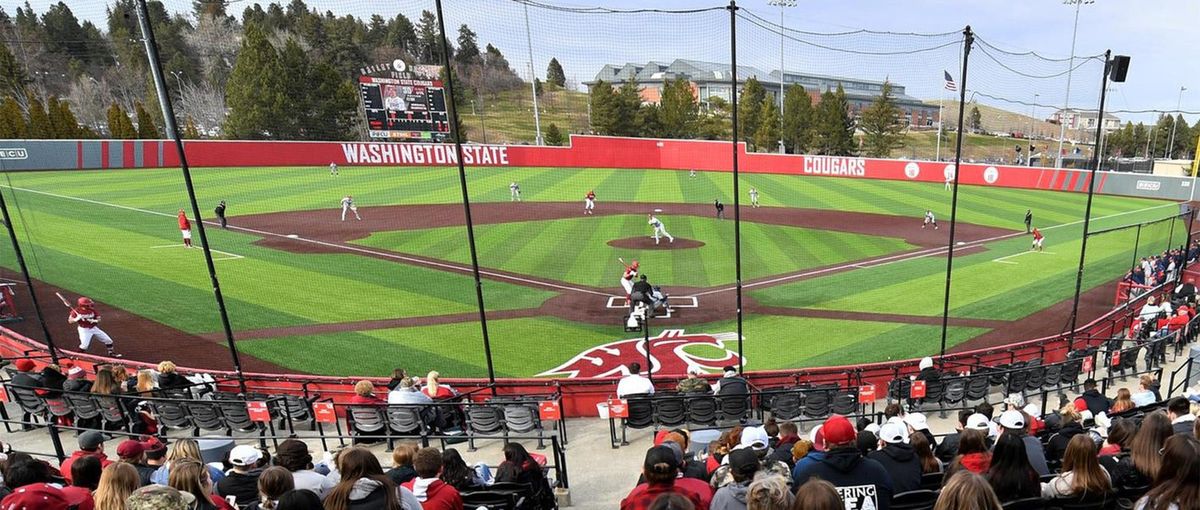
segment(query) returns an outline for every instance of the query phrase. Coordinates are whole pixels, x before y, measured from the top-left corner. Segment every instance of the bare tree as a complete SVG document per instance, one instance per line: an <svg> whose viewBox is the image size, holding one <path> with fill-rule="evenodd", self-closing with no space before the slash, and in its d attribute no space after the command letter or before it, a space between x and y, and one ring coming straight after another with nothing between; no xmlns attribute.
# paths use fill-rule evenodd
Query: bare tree
<svg viewBox="0 0 1200 510"><path fill-rule="evenodd" d="M69 92L65 98L71 106L80 124L89 128L98 133L104 133L107 129L107 123L106 110L114 100L107 85L86 74L81 76L71 83Z"/></svg>
<svg viewBox="0 0 1200 510"><path fill-rule="evenodd" d="M204 75L210 80L223 84L233 67L237 53L240 49L242 29L229 18L214 18L205 16L198 20L194 29L185 31L184 40L198 58Z"/></svg>
<svg viewBox="0 0 1200 510"><path fill-rule="evenodd" d="M184 82L178 107L181 122L186 122L188 118L194 122L201 133L210 136L219 130L226 116L226 108L224 92L209 82L205 81L198 84L193 82Z"/></svg>

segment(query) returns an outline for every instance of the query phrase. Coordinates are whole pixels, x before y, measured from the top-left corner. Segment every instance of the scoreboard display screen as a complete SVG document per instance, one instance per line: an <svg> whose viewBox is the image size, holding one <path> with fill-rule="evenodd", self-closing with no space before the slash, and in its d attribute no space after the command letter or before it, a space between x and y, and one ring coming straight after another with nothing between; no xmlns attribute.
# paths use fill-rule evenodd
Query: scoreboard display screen
<svg viewBox="0 0 1200 510"><path fill-rule="evenodd" d="M443 142L449 138L450 126L444 90L441 80L404 79L361 76L359 80L361 94L370 137L378 139Z"/></svg>

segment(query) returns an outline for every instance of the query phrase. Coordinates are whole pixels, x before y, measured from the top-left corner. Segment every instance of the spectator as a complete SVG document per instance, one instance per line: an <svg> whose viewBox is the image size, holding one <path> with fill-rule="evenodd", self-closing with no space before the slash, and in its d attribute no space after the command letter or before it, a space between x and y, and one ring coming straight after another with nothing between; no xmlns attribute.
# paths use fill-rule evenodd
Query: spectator
<svg viewBox="0 0 1200 510"><path fill-rule="evenodd" d="M145 483L140 483L139 486L149 484L149 478L157 468L150 466L146 464L145 445L137 440L131 439L127 439L118 444L116 451L118 457L121 462L131 465L139 474L139 481L145 480Z"/></svg>
<svg viewBox="0 0 1200 510"><path fill-rule="evenodd" d="M183 376L177 372L177 366L171 361L163 361L158 364L157 369L159 373L158 380L158 387L161 389L181 389L189 387L192 383Z"/></svg>
<svg viewBox="0 0 1200 510"><path fill-rule="evenodd" d="M280 443L276 449L275 465L283 468L290 472L293 480L293 488L310 491L319 496L324 496L328 490L332 488L333 484L331 480L313 470L312 457L306 444L296 439L289 439Z"/></svg>
<svg viewBox="0 0 1200 510"><path fill-rule="evenodd" d="M151 485L135 490L125 501L125 507L129 510L196 510L213 507L207 502L198 499L191 493L167 486L159 485Z"/></svg>
<svg viewBox="0 0 1200 510"><path fill-rule="evenodd" d="M166 458L166 462L151 477L152 483L163 485L169 484L169 474L173 463L180 460L190 459L205 466L208 471L210 481L214 480L218 482L226 476L221 470L204 464L197 441L193 439L177 439Z"/></svg>
<svg viewBox="0 0 1200 510"><path fill-rule="evenodd" d="M1179 510L1200 508L1200 442L1194 438L1176 435L1167 440L1163 450L1163 463L1169 469L1163 469L1155 480L1153 488L1136 503L1135 510Z"/></svg>
<svg viewBox="0 0 1200 510"><path fill-rule="evenodd" d="M228 502L213 492L213 485L208 468L198 460L187 458L172 460L169 470L168 485L182 492L190 494L195 498L195 510L235 510Z"/></svg>
<svg viewBox="0 0 1200 510"><path fill-rule="evenodd" d="M1088 435L1078 434L1070 440L1063 461L1061 473L1050 481L1041 485L1042 497L1046 499L1058 498L1076 495L1097 494L1112 492L1112 484L1108 473L1099 464L1095 444Z"/></svg>
<svg viewBox="0 0 1200 510"><path fill-rule="evenodd" d="M113 462L107 458L104 449L104 436L100 431L90 430L82 433L77 439L79 449L61 463L60 470L64 478L68 482L72 482L72 464L82 457L96 457L100 459L102 468L107 466Z"/></svg>
<svg viewBox="0 0 1200 510"><path fill-rule="evenodd" d="M1162 400L1158 392L1159 384L1152 375L1144 374L1139 378L1138 391L1131 395L1131 399L1136 407L1142 407Z"/></svg>
<svg viewBox="0 0 1200 510"><path fill-rule="evenodd" d="M926 437L922 434L915 432L909 435L909 443L912 447L915 454L920 462L922 469L922 474L935 473L941 473L943 468L941 461L935 456L929 443Z"/></svg>
<svg viewBox="0 0 1200 510"><path fill-rule="evenodd" d="M1000 436L994 448L991 462L986 477L993 490L1004 502L1020 499L1038 497L1042 494L1039 479L1039 475L1029 463L1026 446L1019 436L1013 434L1005 433Z"/></svg>
<svg viewBox="0 0 1200 510"><path fill-rule="evenodd" d="M92 385L91 392L96 395L119 395L125 392L119 382L114 377L114 373L111 368L105 368L103 369L98 369L96 375L96 380Z"/></svg>
<svg viewBox="0 0 1200 510"><path fill-rule="evenodd" d="M1128 455L1118 454L1111 464L1114 468L1109 472L1115 485L1122 487L1144 487L1156 479L1162 466L1162 458L1159 453L1166 441L1172 434L1171 424L1165 413L1157 412L1146 415L1130 443Z"/></svg>
<svg viewBox="0 0 1200 510"><path fill-rule="evenodd" d="M1106 412L1112 407L1112 401L1105 396L1101 394L1097 388L1097 382L1093 379L1089 378L1083 382L1084 391L1080 396L1087 405L1086 409L1091 412L1093 416Z"/></svg>
<svg viewBox="0 0 1200 510"><path fill-rule="evenodd" d="M1105 443L1100 449L1098 453L1101 464L1107 470L1112 473L1111 465L1106 465L1106 460L1112 460L1118 455L1122 453L1128 452L1129 443L1136 432L1137 427L1130 419L1118 418L1111 425L1108 429L1108 435L1106 438Z"/></svg>
<svg viewBox="0 0 1200 510"><path fill-rule="evenodd" d="M898 403L892 403L885 406L884 415L884 421L891 421L892 418L897 417L903 418L903 410L902 406Z"/></svg>
<svg viewBox="0 0 1200 510"><path fill-rule="evenodd" d="M391 391L397 388L402 380L408 376L406 370L402 368L395 368L393 371L392 376L387 385L388 390Z"/></svg>
<svg viewBox="0 0 1200 510"><path fill-rule="evenodd" d="M802 438L794 444L791 450L793 467L802 459L807 457L809 453L814 451L812 441L808 439Z"/></svg>
<svg viewBox="0 0 1200 510"><path fill-rule="evenodd" d="M1060 461L1063 457L1068 444L1071 438L1085 431L1081 423L1082 417L1075 404L1068 404L1060 410L1061 426L1058 431L1051 435L1048 440L1045 449L1046 457L1048 461Z"/></svg>
<svg viewBox="0 0 1200 510"><path fill-rule="evenodd" d="M822 425L816 425L809 433L810 437L811 447L803 457L796 457L794 453L795 462L792 472L792 485L793 489L800 486L799 477L801 473L811 469L823 459L827 455L826 449L827 445L825 441Z"/></svg>
<svg viewBox="0 0 1200 510"><path fill-rule="evenodd" d="M992 438L995 434L994 429L995 425L985 414L975 413L968 418L966 429L971 430L977 430L982 432L985 436L985 445L990 449L993 443Z"/></svg>
<svg viewBox="0 0 1200 510"><path fill-rule="evenodd" d="M414 468L418 476L402 486L414 494L424 510L463 510L463 502L459 493L456 489L437 478L442 469L442 454L435 448L428 447L418 450L414 458ZM329 507L327 498L326 509L331 510L344 510ZM375 458L366 450L362 450L363 454Z"/></svg>
<svg viewBox="0 0 1200 510"><path fill-rule="evenodd" d="M689 458L689 455L685 454L689 449L689 436L685 430L676 430L668 432L664 431L660 431L662 441L656 440L656 444L662 444L666 442L673 442L679 446L682 460L680 470L682 476L701 480L707 483L711 477L709 472L704 464Z"/></svg>
<svg viewBox="0 0 1200 510"><path fill-rule="evenodd" d="M424 388L422 392L434 400L443 400L452 398L456 396L456 392L447 385L440 384L440 373L436 371L430 371L427 375Z"/></svg>
<svg viewBox="0 0 1200 510"><path fill-rule="evenodd" d="M375 395L373 386L371 382L367 380L360 380L354 386L355 395L348 402L353 405L384 405L388 403L384 400Z"/></svg>
<svg viewBox="0 0 1200 510"><path fill-rule="evenodd" d="M74 366L67 370L67 380L63 384L63 390L73 392L90 392L92 383L86 379L86 372L81 366Z"/></svg>
<svg viewBox="0 0 1200 510"><path fill-rule="evenodd" d="M1173 432L1178 435L1183 435L1192 436L1196 418L1191 412L1189 403L1187 398L1183 397L1174 397L1168 401L1167 408L1167 415L1170 419Z"/></svg>
<svg viewBox="0 0 1200 510"><path fill-rule="evenodd" d="M990 468L991 456L986 444L986 432L972 428L966 428L961 434L958 453L946 470L946 481L959 471L965 470L975 474L983 474Z"/></svg>
<svg viewBox="0 0 1200 510"><path fill-rule="evenodd" d="M292 473L285 468L277 466L267 468L263 471L257 482L259 499L256 507L260 510L276 510L279 498L285 493L295 488Z"/></svg>
<svg viewBox="0 0 1200 510"><path fill-rule="evenodd" d="M916 380L929 381L933 381L940 380L941 376L941 372L934 366L934 360L930 357L925 357L920 360L918 367L920 371L916 377Z"/></svg>
<svg viewBox="0 0 1200 510"><path fill-rule="evenodd" d="M675 388L679 393L712 394L712 388L702 377L698 377L705 372L699 366L690 366L687 371L687 377L679 382Z"/></svg>
<svg viewBox="0 0 1200 510"><path fill-rule="evenodd" d="M167 448L155 437L152 436L142 443L145 455L145 463L147 468L151 468L144 471L139 467L138 470L141 477L141 485L150 485L154 473L164 465L166 461Z"/></svg>
<svg viewBox="0 0 1200 510"><path fill-rule="evenodd" d="M747 506L747 495L755 474L760 470L761 465L757 456L751 448L738 448L729 453L728 460L729 472L732 477L732 482L718 489L713 497L710 508L714 510L745 510Z"/></svg>
<svg viewBox="0 0 1200 510"><path fill-rule="evenodd" d="M856 436L853 425L843 416L835 414L823 423L821 429L828 449L825 455L817 462L806 464L797 464L794 485L799 487L813 477L818 477L833 483L846 500L847 508L856 508L873 507L882 510L888 510L893 492L892 479L885 469L876 460L863 458L855 446Z"/></svg>
<svg viewBox="0 0 1200 510"><path fill-rule="evenodd" d="M15 453L10 456L4 475L5 488L15 490L21 487L33 484L62 481L60 475L46 462L34 459L27 454Z"/></svg>
<svg viewBox="0 0 1200 510"><path fill-rule="evenodd" d="M624 398L631 395L650 395L654 394L654 388L650 380L640 374L641 366L638 362L632 362L627 366L628 370L628 374L622 377L618 383L616 392L619 398Z"/></svg>
<svg viewBox="0 0 1200 510"><path fill-rule="evenodd" d="M452 486L461 493L486 489L487 484L479 476L476 471L467 465L458 451L454 448L448 448L443 451L443 466L439 478L444 482Z"/></svg>
<svg viewBox="0 0 1200 510"><path fill-rule="evenodd" d="M862 430L857 433L856 441L856 445L859 451L864 457L878 450L879 444L879 437L875 433L870 430Z"/></svg>
<svg viewBox="0 0 1200 510"><path fill-rule="evenodd" d="M950 478L941 490L933 510L1002 510L1001 504L995 493L985 479L977 474L968 472L959 472Z"/></svg>
<svg viewBox="0 0 1200 510"><path fill-rule="evenodd" d="M416 471L413 466L413 459L420 446L413 442L401 442L394 447L392 455L393 467L386 474L397 486L401 485L417 477Z"/></svg>
<svg viewBox="0 0 1200 510"><path fill-rule="evenodd" d="M324 510L321 500L313 491L296 489L285 493L279 498L275 510Z"/></svg>
<svg viewBox="0 0 1200 510"><path fill-rule="evenodd" d="M513 442L503 446L504 460L498 467L495 482L515 482L527 484L532 490L530 505L534 508L553 508L555 504L555 497L539 463L533 459L520 443Z"/></svg>
<svg viewBox="0 0 1200 510"><path fill-rule="evenodd" d="M264 471L258 462L263 458L262 451L252 446L246 445L237 445L229 453L229 462L233 467L227 472L225 477L215 484L217 493L224 497L233 497L237 506L243 507L259 500L258 479Z"/></svg>
<svg viewBox="0 0 1200 510"><path fill-rule="evenodd" d="M903 416L904 423L909 427L909 432L919 432L925 435L930 444L936 449L938 445L937 439L931 432L927 423L927 419L925 415L921 413L909 413Z"/></svg>
<svg viewBox="0 0 1200 510"><path fill-rule="evenodd" d="M1021 440L1025 448L1027 461L1040 477L1050 473L1042 444L1037 438L1026 434L1026 425L1025 421L1026 415L1019 411L1009 409L1002 413L998 421L1004 435L1013 435Z"/></svg>
<svg viewBox="0 0 1200 510"><path fill-rule="evenodd" d="M1152 319L1160 313L1161 309L1160 307L1156 305L1155 297L1151 296L1147 298L1145 303L1139 312L1138 317L1144 321Z"/></svg>
<svg viewBox="0 0 1200 510"><path fill-rule="evenodd" d="M725 366L723 369L723 377L719 379L714 390L717 395L744 395L749 394L750 388L749 383L739 375L737 368L733 366Z"/></svg>
<svg viewBox="0 0 1200 510"><path fill-rule="evenodd" d="M404 377L393 390L389 391L387 395L387 404L426 404L434 402L428 395L418 391L412 378Z"/></svg>
<svg viewBox="0 0 1200 510"><path fill-rule="evenodd" d="M922 461L907 442L909 433L904 425L894 422L883 424L880 431L879 438L880 449L871 453L866 456L880 463L891 476L893 492L897 494L920 489L923 472ZM914 433L913 435L924 435Z"/></svg>
<svg viewBox="0 0 1200 510"><path fill-rule="evenodd" d="M791 510L844 510L845 506L835 486L827 481L816 479L811 479L797 489Z"/></svg>
<svg viewBox="0 0 1200 510"><path fill-rule="evenodd" d="M36 483L23 486L15 490L0 502L0 508L18 510L66 510L73 508L67 496L58 486L46 483Z"/></svg>
<svg viewBox="0 0 1200 510"><path fill-rule="evenodd" d="M139 473L132 465L122 462L117 462L103 469L97 488L94 492L93 497L95 510L125 510L126 498L141 486Z"/></svg>
<svg viewBox="0 0 1200 510"><path fill-rule="evenodd" d="M62 489L69 503L78 507L86 508L93 505L93 493L98 487L102 469L100 459L92 456L87 456L77 459L71 466L72 484Z"/></svg>
<svg viewBox="0 0 1200 510"><path fill-rule="evenodd" d="M784 477L771 475L772 476L761 476L749 485L747 510L788 510L794 506L794 498Z"/></svg>
<svg viewBox="0 0 1200 510"><path fill-rule="evenodd" d="M113 379L117 384L120 389L120 393L124 394L133 393L136 388L136 379L131 379L131 378L127 369L124 365L118 364L109 365L109 371L112 373Z"/></svg>
<svg viewBox="0 0 1200 510"><path fill-rule="evenodd" d="M658 495L649 506L648 510L695 510L696 506L689 500L680 494L669 492Z"/></svg>
<svg viewBox="0 0 1200 510"><path fill-rule="evenodd" d="M352 447L340 452L336 458L336 467L340 477L339 482L329 490L324 500L324 509L329 510L364 510L368 509L405 510L420 510L424 497L415 496L408 487L399 488L385 475L376 457L371 451L361 447ZM421 486L422 496L428 496L427 510L454 508L462 510L462 504L456 491L436 479L442 458L435 448L428 448L434 458L432 475L427 478L436 484L428 495L424 489L430 488L427 483ZM450 493L440 492L441 487L451 491L458 506L443 504ZM418 461L418 473L422 469Z"/></svg>
<svg viewBox="0 0 1200 510"><path fill-rule="evenodd" d="M950 462L957 454L959 441L962 430L964 429L969 418L975 411L971 409L959 410L958 419L955 424L956 432L945 436L941 444L934 446L935 454L939 460L946 463Z"/></svg>
<svg viewBox="0 0 1200 510"><path fill-rule="evenodd" d="M153 397L159 395L155 392L158 388L154 381L152 374L150 370L138 370L137 375L135 389L139 395Z"/></svg>
<svg viewBox="0 0 1200 510"><path fill-rule="evenodd" d="M1036 405L1031 403L1022 408L1022 412L1026 420L1026 429L1029 436L1036 437L1041 437L1042 432L1046 430L1046 423L1039 415L1039 409Z"/></svg>
<svg viewBox="0 0 1200 510"><path fill-rule="evenodd" d="M1111 408L1107 412L1109 416L1131 410L1137 407L1133 402L1130 391L1125 388L1120 388L1117 392L1116 397L1113 401Z"/></svg>
<svg viewBox="0 0 1200 510"><path fill-rule="evenodd" d="M1175 288L1173 292L1173 300L1181 303L1191 301L1196 294L1196 288L1193 278L1187 278L1184 283Z"/></svg>
<svg viewBox="0 0 1200 510"><path fill-rule="evenodd" d="M779 424L780 436L777 444L773 451L767 457L767 461L777 461L784 462L790 469L794 464L792 456L792 451L794 446L800 439L798 435L798 429L795 423L788 421Z"/></svg>
<svg viewBox="0 0 1200 510"><path fill-rule="evenodd" d="M769 437L764 427L747 427L742 430L739 444L733 449L751 449L759 460L763 471L772 474L787 477L790 471L786 463L779 461L766 461L769 450ZM711 484L714 489L733 482L729 464L716 469L711 478Z"/></svg>
<svg viewBox="0 0 1200 510"><path fill-rule="evenodd" d="M10 382L12 386L34 389L42 387L41 375L34 373L35 365L33 361L29 359L23 358L15 361L14 366L17 371L12 377ZM26 412L22 418L22 430L31 430L33 414Z"/></svg>
<svg viewBox="0 0 1200 510"><path fill-rule="evenodd" d="M666 493L676 493L689 499L698 510L707 510L708 506L703 503L708 498L688 487L677 486L676 482L679 466L675 452L665 445L648 448L643 465L643 472L646 482L638 485L621 501L620 508L624 510L646 510L659 495Z"/></svg>
<svg viewBox="0 0 1200 510"><path fill-rule="evenodd" d="M59 365L53 364L47 364L41 371L42 390L38 390L38 394L44 397L53 398L57 398L61 396L64 383L67 379ZM63 360L64 365L70 363L70 360Z"/></svg>

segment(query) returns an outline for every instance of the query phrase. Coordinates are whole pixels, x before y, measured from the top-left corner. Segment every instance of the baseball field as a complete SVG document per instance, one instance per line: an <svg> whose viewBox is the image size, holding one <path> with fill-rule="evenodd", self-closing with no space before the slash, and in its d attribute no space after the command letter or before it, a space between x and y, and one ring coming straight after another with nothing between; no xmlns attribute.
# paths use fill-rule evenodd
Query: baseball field
<svg viewBox="0 0 1200 510"><path fill-rule="evenodd" d="M193 179L234 337L246 370L383 376L396 366L418 373L434 369L449 377L484 377L486 366L459 176L454 168L343 167L336 177L323 168L193 168ZM717 367L738 349L727 333L736 331L733 185L729 173L650 170L536 168L472 168L467 177L490 344L497 376L590 375L578 369L620 350L618 341L639 335L622 331L621 259L639 261L650 282L670 294L674 313L651 321L651 335L700 335L704 338L671 354ZM937 353L940 343L951 193L938 184L825 177L752 174L741 177L741 279L744 286L744 362L750 371L868 362ZM193 217L179 169L5 173L0 184L54 336L59 348L76 349L75 334L53 292L94 298L104 319L102 325L128 358L221 368L229 365L225 337L201 250L183 247L175 215L182 208ZM1085 194L964 186L959 193L948 347L996 345L1062 331L1067 323L1079 257ZM1116 281L1136 258L1185 241L1186 224L1167 221L1091 237L1088 246L1081 319L1097 316L1111 304ZM1179 212L1174 202L1097 195L1093 205L1092 231L1172 217ZM1045 251L1032 252L1023 221L1027 208L1046 238ZM655 210L675 241L654 245L646 215ZM25 321L12 326L36 339L43 336L25 302ZM10 244L4 241L0 261L11 279L17 267ZM351 194L362 219L342 218L340 200ZM212 207L226 200L229 228L217 227ZM593 189L598 197L594 215L583 215L583 195ZM940 228L921 228L925 210L934 212ZM761 207L748 207L748 188L759 190ZM724 220L715 216L714 199L726 204ZM520 203L509 192L513 182L520 184Z"/></svg>

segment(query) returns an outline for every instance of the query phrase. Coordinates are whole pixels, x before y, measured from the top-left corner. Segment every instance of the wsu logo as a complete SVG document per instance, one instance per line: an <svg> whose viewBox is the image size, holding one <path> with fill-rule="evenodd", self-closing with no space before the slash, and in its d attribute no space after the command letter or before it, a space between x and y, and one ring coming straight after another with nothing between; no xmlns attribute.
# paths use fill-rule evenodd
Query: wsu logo
<svg viewBox="0 0 1200 510"><path fill-rule="evenodd" d="M652 346L651 355L651 373L683 376L690 367L698 367L708 372L719 372L723 366L738 365L739 360L736 350L729 350L737 340L737 333L703 334L687 334L682 330L665 330L659 336L650 338ZM596 378L628 374L627 364L634 362L646 363L646 353L643 338L633 338L596 346L575 356L560 366L537 375L538 377L553 376L572 378ZM724 352L719 358L706 358L685 351L689 346L712 346Z"/></svg>

